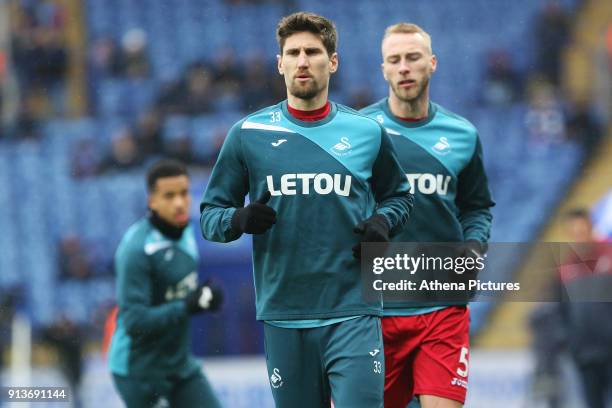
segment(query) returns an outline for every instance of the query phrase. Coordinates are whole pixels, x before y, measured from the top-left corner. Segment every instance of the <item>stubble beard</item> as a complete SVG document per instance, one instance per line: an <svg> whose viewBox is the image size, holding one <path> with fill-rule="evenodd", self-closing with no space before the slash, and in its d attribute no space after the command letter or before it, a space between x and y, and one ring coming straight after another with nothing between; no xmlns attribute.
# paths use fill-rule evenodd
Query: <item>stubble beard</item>
<svg viewBox="0 0 612 408"><path fill-rule="evenodd" d="M294 82L288 89L290 94L297 98L305 100L309 100L314 98L319 95L324 88L320 86L313 78L311 83L305 86L300 86Z"/></svg>
<svg viewBox="0 0 612 408"><path fill-rule="evenodd" d="M426 78L419 84L417 84L417 88L413 90L414 93L407 94L400 88L398 84L394 83L391 86L392 89L396 97L402 102L412 104L416 102L421 100L424 96L429 84L430 78Z"/></svg>

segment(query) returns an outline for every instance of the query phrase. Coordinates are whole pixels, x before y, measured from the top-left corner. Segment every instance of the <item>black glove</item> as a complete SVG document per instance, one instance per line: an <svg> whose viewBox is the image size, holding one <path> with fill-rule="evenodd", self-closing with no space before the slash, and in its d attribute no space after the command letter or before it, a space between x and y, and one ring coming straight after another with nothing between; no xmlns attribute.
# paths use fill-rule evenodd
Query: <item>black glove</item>
<svg viewBox="0 0 612 408"><path fill-rule="evenodd" d="M484 258L487 248L488 247L486 243L482 243L476 240L468 240L463 243L463 256L468 257L475 258L479 257Z"/></svg>
<svg viewBox="0 0 612 408"><path fill-rule="evenodd" d="M478 275L481 270L478 266L477 258L481 258L480 263L485 256L487 245L486 243L482 243L476 240L467 240L460 245L459 252L461 257L464 258L464 266L468 259L473 259L473 267L465 267L465 272L460 275L460 280L469 286L468 281L477 279ZM470 289L467 294L470 301L474 299L477 294L477 289Z"/></svg>
<svg viewBox="0 0 612 408"><path fill-rule="evenodd" d="M251 203L245 207L236 209L231 220L231 227L243 233L254 234L262 234L272 227L276 222L276 211L265 204L271 199L271 194L269 191L265 191L256 201Z"/></svg>
<svg viewBox="0 0 612 408"><path fill-rule="evenodd" d="M482 243L476 240L468 240L460 244L459 252L459 256L466 259L470 259L470 258L474 260L474 267L470 268L465 268L469 278L476 278L477 274L480 272L480 268L478 268L478 263L476 263L476 258L484 258L487 248L487 243Z"/></svg>
<svg viewBox="0 0 612 408"><path fill-rule="evenodd" d="M353 255L356 259L361 259L361 242L389 242L389 225L385 217L379 214L374 214L369 218L359 223L358 225L354 227L353 232L362 236L359 243L352 247Z"/></svg>
<svg viewBox="0 0 612 408"><path fill-rule="evenodd" d="M187 310L191 315L205 311L215 311L219 309L223 302L223 293L221 289L211 284L208 280L205 283L201 285L195 290L188 295L185 299Z"/></svg>

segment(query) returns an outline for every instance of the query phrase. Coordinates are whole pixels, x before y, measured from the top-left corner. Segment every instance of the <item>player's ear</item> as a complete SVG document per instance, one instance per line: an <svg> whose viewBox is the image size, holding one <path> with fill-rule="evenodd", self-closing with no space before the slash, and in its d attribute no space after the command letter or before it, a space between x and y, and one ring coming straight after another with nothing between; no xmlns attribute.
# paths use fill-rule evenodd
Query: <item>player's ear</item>
<svg viewBox="0 0 612 408"><path fill-rule="evenodd" d="M337 71L339 62L337 52L335 52L330 56L329 63L330 61L329 67L330 73L334 73Z"/></svg>
<svg viewBox="0 0 612 408"><path fill-rule="evenodd" d="M380 65L383 76L386 81L388 80L387 77L385 70L384 62L382 62L381 65Z"/></svg>
<svg viewBox="0 0 612 408"><path fill-rule="evenodd" d="M437 67L437 58L435 54L432 54L431 61L432 73L436 71Z"/></svg>
<svg viewBox="0 0 612 408"><path fill-rule="evenodd" d="M282 58L280 54L277 54L277 68L281 76L284 75L282 62Z"/></svg>

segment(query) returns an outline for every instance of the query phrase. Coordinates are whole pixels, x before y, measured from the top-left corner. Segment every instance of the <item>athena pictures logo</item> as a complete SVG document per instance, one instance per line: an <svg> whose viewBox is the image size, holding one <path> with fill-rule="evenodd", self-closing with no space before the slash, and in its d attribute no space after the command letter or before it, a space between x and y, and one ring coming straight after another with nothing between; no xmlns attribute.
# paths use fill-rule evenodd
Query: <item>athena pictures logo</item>
<svg viewBox="0 0 612 408"><path fill-rule="evenodd" d="M283 384L282 378L279 373L279 369L278 368L274 368L273 370L273 374L270 376L270 380L272 387L276 389L281 387Z"/></svg>

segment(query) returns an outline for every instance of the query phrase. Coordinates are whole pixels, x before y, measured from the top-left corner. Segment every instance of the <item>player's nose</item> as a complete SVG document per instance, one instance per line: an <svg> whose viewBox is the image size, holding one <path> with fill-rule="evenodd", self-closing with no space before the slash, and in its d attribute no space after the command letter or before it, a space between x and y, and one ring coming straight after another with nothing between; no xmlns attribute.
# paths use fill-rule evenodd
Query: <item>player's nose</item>
<svg viewBox="0 0 612 408"><path fill-rule="evenodd" d="M303 49L298 56L298 60L297 61L298 67L307 67L308 65L308 58L306 53Z"/></svg>
<svg viewBox="0 0 612 408"><path fill-rule="evenodd" d="M186 198L185 198L179 197L181 198L177 198L174 202L174 205L175 209L180 210L182 210L189 206L188 205L189 200Z"/></svg>

